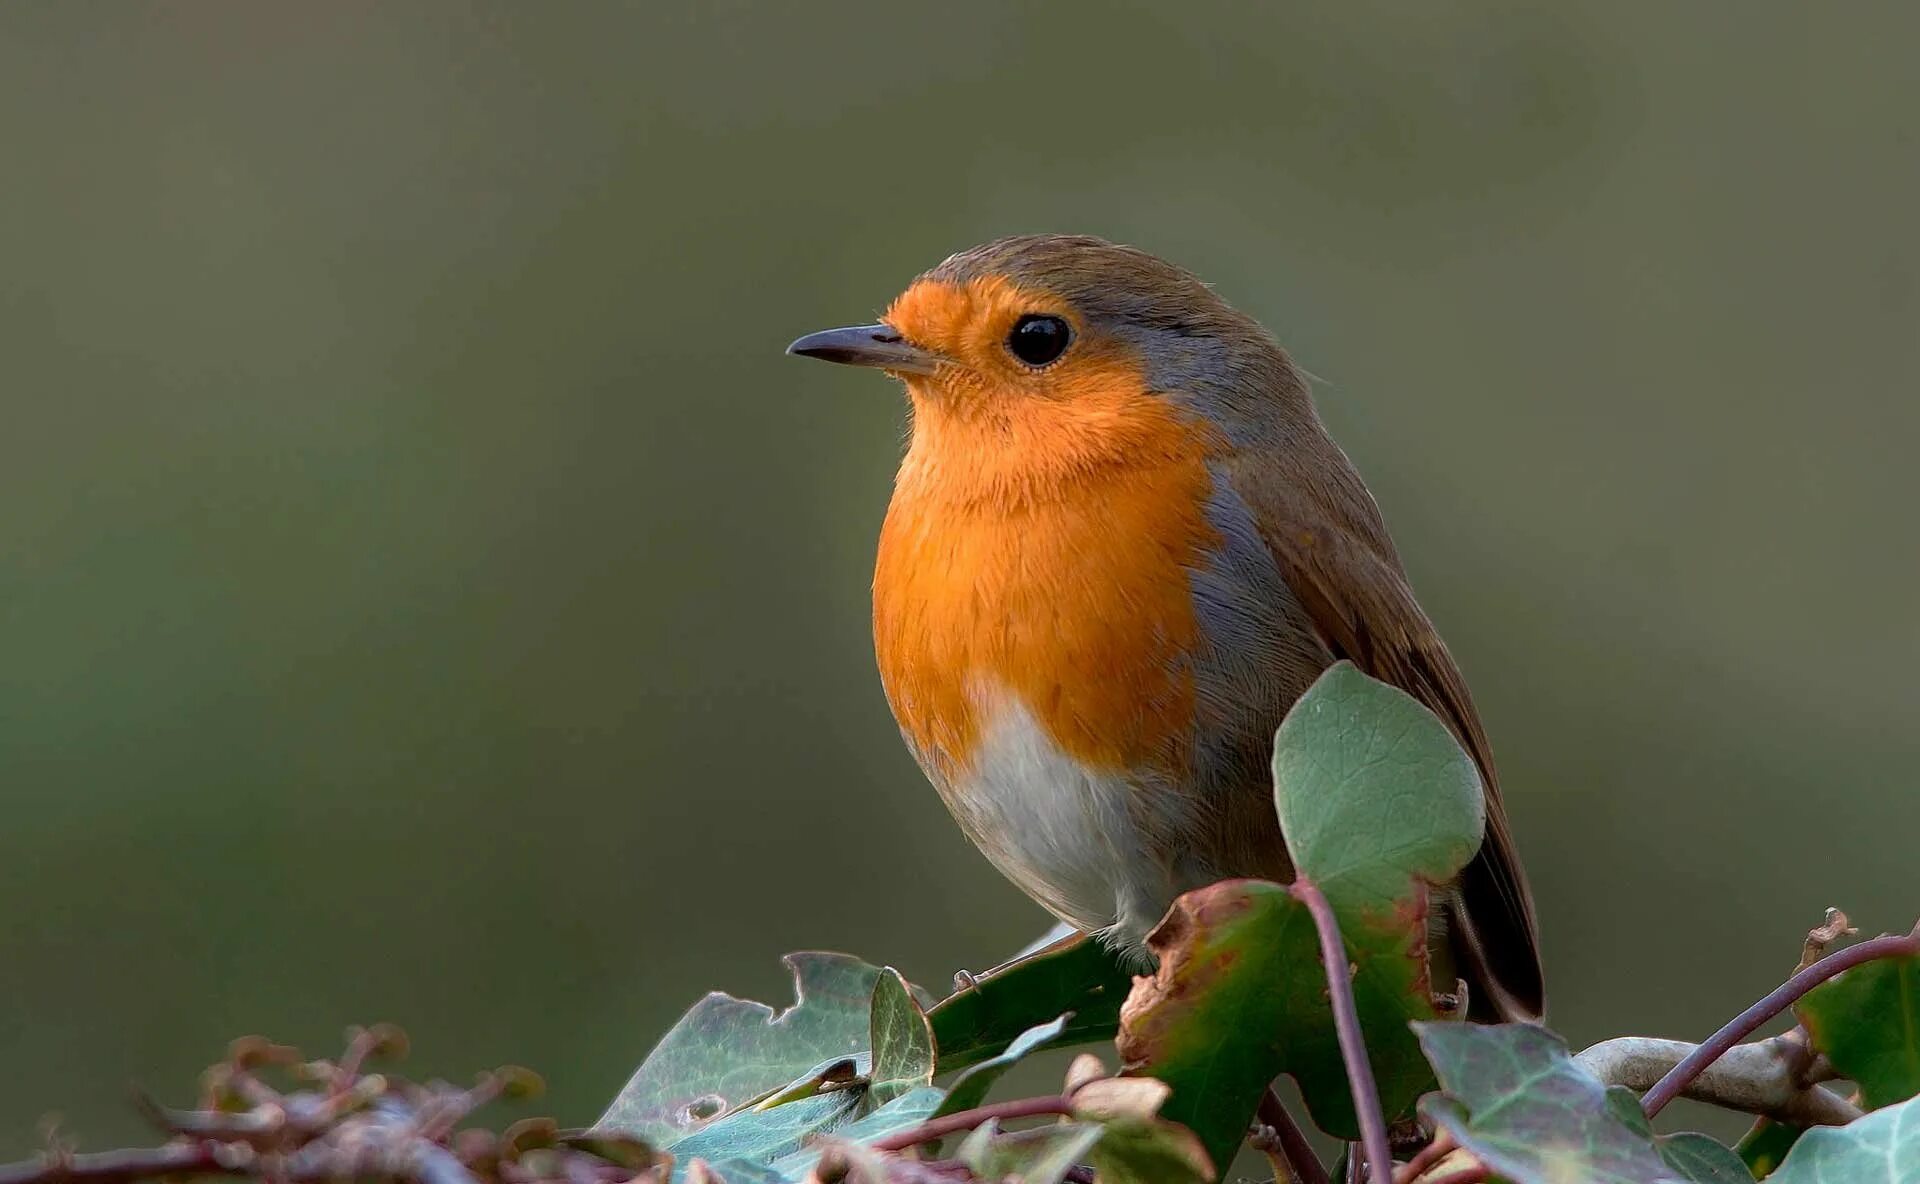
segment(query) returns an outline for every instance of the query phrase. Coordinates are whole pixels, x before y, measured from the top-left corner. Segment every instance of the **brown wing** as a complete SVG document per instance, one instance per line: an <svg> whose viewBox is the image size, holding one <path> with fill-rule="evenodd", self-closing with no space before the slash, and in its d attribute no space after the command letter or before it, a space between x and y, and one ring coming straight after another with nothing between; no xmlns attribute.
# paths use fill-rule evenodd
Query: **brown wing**
<svg viewBox="0 0 1920 1184"><path fill-rule="evenodd" d="M1334 654L1414 696L1448 724L1480 767L1486 790L1486 836L1481 849L1462 875L1456 900L1450 903L1451 936L1469 979L1473 1017L1510 1020L1539 1019L1544 1010L1544 989L1533 906L1501 800L1488 742L1464 680L1411 591L1371 497L1329 440L1325 467L1279 466L1268 456L1257 466L1230 465L1234 485L1249 505L1282 576ZM1319 483L1304 478L1307 470L1321 477Z"/></svg>

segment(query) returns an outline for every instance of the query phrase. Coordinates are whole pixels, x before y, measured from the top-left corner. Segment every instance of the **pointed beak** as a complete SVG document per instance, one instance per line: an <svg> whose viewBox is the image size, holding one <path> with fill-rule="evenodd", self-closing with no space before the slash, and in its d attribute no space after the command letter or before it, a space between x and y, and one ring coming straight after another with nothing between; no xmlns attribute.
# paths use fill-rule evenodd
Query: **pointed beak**
<svg viewBox="0 0 1920 1184"><path fill-rule="evenodd" d="M937 355L906 342L899 332L885 324L872 324L822 331L802 337L787 346L787 354L814 358L837 363L883 369L892 373L926 375L934 373L942 359Z"/></svg>

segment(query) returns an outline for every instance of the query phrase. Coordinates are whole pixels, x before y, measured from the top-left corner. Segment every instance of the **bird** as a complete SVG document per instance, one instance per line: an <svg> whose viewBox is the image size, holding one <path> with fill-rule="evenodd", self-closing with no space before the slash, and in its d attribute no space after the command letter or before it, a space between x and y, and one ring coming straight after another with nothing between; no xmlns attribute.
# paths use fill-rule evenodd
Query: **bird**
<svg viewBox="0 0 1920 1184"><path fill-rule="evenodd" d="M787 347L790 354L880 370L904 382L912 425L878 541L872 588L875 657L887 699L907 746L965 834L1003 875L1061 921L1145 957L1144 940L1179 894L1231 877L1293 878L1271 797L1270 744L1286 711L1330 665L1343 660L1414 697L1447 725L1477 765L1486 791L1486 837L1455 883L1437 888L1429 938L1467 986L1467 1017L1491 1022L1540 1019L1545 1001L1534 906L1502 802L1487 737L1461 673L1412 591L1374 498L1318 416L1306 375L1271 334L1186 270L1139 249L1090 236L1049 234L1005 237L955 254L915 279L875 323L807 334Z"/></svg>

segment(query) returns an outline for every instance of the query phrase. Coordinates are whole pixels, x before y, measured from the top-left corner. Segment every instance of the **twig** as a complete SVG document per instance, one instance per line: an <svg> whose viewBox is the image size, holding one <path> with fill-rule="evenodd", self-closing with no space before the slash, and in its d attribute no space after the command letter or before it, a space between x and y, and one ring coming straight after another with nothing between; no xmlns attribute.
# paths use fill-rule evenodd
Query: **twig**
<svg viewBox="0 0 1920 1184"><path fill-rule="evenodd" d="M223 1157L220 1148L211 1144L176 1144L161 1148L76 1155L54 1155L0 1167L0 1184L58 1184L62 1182L85 1182L89 1184L119 1184L149 1178L180 1174L236 1174L242 1170L233 1156Z"/></svg>
<svg viewBox="0 0 1920 1184"><path fill-rule="evenodd" d="M30 1160L0 1166L0 1184L124 1184L187 1177L230 1177L267 1184L322 1184L343 1179L401 1184L615 1184L664 1179L665 1165L638 1144L642 1157L555 1143L552 1120L522 1120L501 1137L476 1128L456 1133L453 1128L472 1108L503 1093L526 1097L538 1088L537 1076L508 1066L485 1075L474 1088L462 1091L437 1082L421 1085L358 1072L366 1056L395 1051L403 1039L395 1029L384 1029L377 1041L356 1035L341 1062L299 1062L293 1051L255 1037L235 1042L227 1059L213 1067L205 1079L203 1110L169 1111L140 1094L135 1099L147 1118L174 1138L157 1148L78 1155L59 1145ZM282 1093L252 1075L255 1067L277 1065L316 1083L319 1088Z"/></svg>
<svg viewBox="0 0 1920 1184"><path fill-rule="evenodd" d="M176 1111L165 1108L143 1093L133 1094L134 1105L152 1124L170 1134L200 1139L245 1143L261 1150L282 1141L287 1132L288 1116L282 1104L270 1103L245 1111Z"/></svg>
<svg viewBox="0 0 1920 1184"><path fill-rule="evenodd" d="M1816 1058L1795 1032L1731 1048L1685 1088L1684 1097L1797 1125L1843 1125L1860 1116L1862 1110L1841 1096L1814 1083L1811 1075ZM1648 1090L1698 1048L1689 1042L1642 1037L1622 1037L1595 1044L1577 1055L1576 1061L1605 1084L1623 1086L1638 1092Z"/></svg>
<svg viewBox="0 0 1920 1184"><path fill-rule="evenodd" d="M1829 955L1800 971L1735 1018L1678 1063L1647 1092L1642 1101L1643 1110L1650 1119L1687 1088L1710 1065L1763 1024L1798 1001L1813 988L1852 967L1881 958L1920 953L1920 923L1906 935L1883 935Z"/></svg>
<svg viewBox="0 0 1920 1184"><path fill-rule="evenodd" d="M1273 1132L1274 1144L1297 1184L1330 1184L1329 1176L1298 1125L1277 1094L1270 1086L1260 1100L1257 1111L1260 1121Z"/></svg>
<svg viewBox="0 0 1920 1184"><path fill-rule="evenodd" d="M405 1057L407 1049L407 1037L395 1024L380 1023L370 1027L350 1029L348 1047L333 1069L329 1084L329 1092L335 1094L346 1093L359 1078L361 1069L368 1058L381 1055Z"/></svg>
<svg viewBox="0 0 1920 1184"><path fill-rule="evenodd" d="M990 1104L934 1119L869 1144L872 1149L882 1152L896 1152L958 1132L972 1129L990 1120L1005 1120L1046 1115L1070 1115L1073 1109L1072 1100L1063 1094Z"/></svg>
<svg viewBox="0 0 1920 1184"><path fill-rule="evenodd" d="M1809 932L1803 946L1802 956L1796 968L1796 973L1809 967L1825 954L1828 948L1843 936L1851 936L1857 933L1857 928L1852 926L1846 914L1838 908L1828 907L1823 923Z"/></svg>
<svg viewBox="0 0 1920 1184"><path fill-rule="evenodd" d="M1308 908L1318 932L1336 1029L1362 1137L1369 1173L1375 1184L1390 1184L1393 1164L1386 1127L1352 992L1351 968L1333 910L1316 883L1300 873L1289 887L1290 894Z"/></svg>

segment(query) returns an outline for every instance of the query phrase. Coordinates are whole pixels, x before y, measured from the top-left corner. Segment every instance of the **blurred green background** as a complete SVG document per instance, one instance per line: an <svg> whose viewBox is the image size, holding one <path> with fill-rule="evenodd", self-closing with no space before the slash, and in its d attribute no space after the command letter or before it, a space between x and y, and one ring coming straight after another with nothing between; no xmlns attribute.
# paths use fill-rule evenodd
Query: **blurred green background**
<svg viewBox="0 0 1920 1184"><path fill-rule="evenodd" d="M1190 266L1272 327L1321 378L1321 410L1370 481L1490 723L1540 904L1556 1021L1576 1042L1624 1031L1699 1037L1776 980L1830 902L1872 929L1909 925L1920 897L1914 854L1920 399L1920 83L1911 67L1920 7L1589 3L1558 5L904 5L6 4L0 16L0 1068L0 1156L29 1151L44 1112L89 1147L134 1137L129 1080L178 1102L230 1036L255 1031L325 1049L349 1021L402 1022L424 1071L521 1061L545 1071L560 1118L590 1120L673 1016L708 987L783 998L782 950L849 948L932 983L996 960L1045 924L961 839L901 748L872 670L866 582L905 418L884 379L781 357L799 332L871 318L910 277L954 250L1005 232L1072 229L1134 242Z"/></svg>

